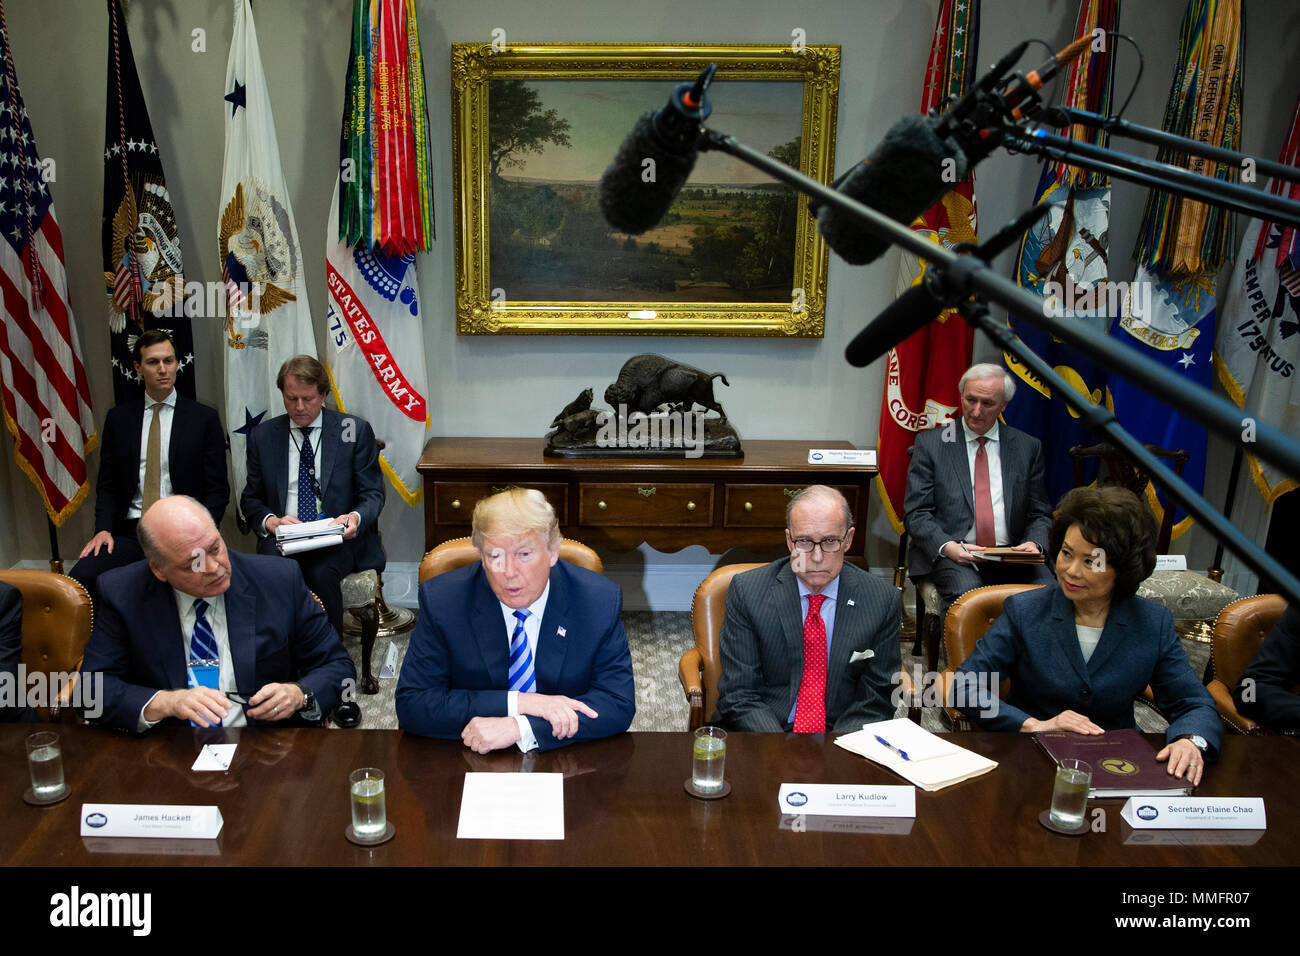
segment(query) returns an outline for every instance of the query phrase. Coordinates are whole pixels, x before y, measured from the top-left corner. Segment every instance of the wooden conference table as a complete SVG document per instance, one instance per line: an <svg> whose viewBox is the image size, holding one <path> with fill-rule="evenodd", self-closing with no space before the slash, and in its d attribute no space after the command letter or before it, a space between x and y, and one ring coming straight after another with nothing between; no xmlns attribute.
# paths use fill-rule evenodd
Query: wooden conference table
<svg viewBox="0 0 1300 956"><path fill-rule="evenodd" d="M798 865L1263 866L1300 864L1300 816L1293 808L1300 785L1300 742L1290 738L1225 738L1222 760L1207 771L1200 795L1264 797L1268 830L1184 835L1182 845L1168 844L1173 832L1132 831L1119 817L1120 801L1089 804L1106 808L1106 830L1071 839L1040 828L1036 816L1050 803L1051 766L1026 735L975 733L960 736L961 743L1000 762L996 771L937 793L918 791L916 819L794 818L778 812L777 789L781 781L865 785L897 784L904 781L818 736L730 734L726 771L734 792L722 801L696 801L681 789L691 764L688 733L634 733L525 757L512 750L477 757L456 741L428 740L394 731L246 730L229 773L191 772L201 742L189 728L162 728L140 739L86 726L59 726L72 796L51 808L30 808L20 798L28 783L24 739L34 725L0 725L0 864L36 866L307 865ZM522 770L564 772L564 841L457 840L456 835L464 772ZM82 839L78 832L81 802L217 804L225 825L216 841ZM375 848L354 847L342 835L350 819L347 774L365 765L382 768L387 776L387 814L397 830L394 840Z"/></svg>

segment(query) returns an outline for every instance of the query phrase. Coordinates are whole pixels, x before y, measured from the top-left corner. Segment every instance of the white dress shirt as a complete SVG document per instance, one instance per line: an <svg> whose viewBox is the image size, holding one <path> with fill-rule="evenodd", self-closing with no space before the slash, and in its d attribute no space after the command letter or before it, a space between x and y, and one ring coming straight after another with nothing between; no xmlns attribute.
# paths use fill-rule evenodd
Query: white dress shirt
<svg viewBox="0 0 1300 956"><path fill-rule="evenodd" d="M298 513L298 483L300 464L300 447L303 441L301 428L293 424L291 419L289 429L290 433L288 471L288 480L286 500L286 514L297 517ZM313 469L319 483L321 472L321 442L323 415L322 411L311 424L307 426L312 446L313 456ZM314 496L313 489L306 489L306 493ZM317 512L321 504L317 501Z"/></svg>
<svg viewBox="0 0 1300 956"><path fill-rule="evenodd" d="M222 692L244 691L249 694L255 693L259 688L237 688L229 642L227 621L224 605L224 594L203 599L208 602L206 618L212 630L218 648L219 664L217 689ZM184 660L189 661L191 644L196 618L194 603L198 598L173 588L182 634ZM228 700L229 709L222 723L226 727L239 727L248 724L242 705ZM142 732L155 725L158 721L149 722L142 715L149 705L147 701L138 720L137 729Z"/></svg>
<svg viewBox="0 0 1300 956"><path fill-rule="evenodd" d="M169 466L169 448L173 418L177 400L176 392L174 388L162 402L158 415L160 431L160 485L159 498L172 495ZM140 456L136 490L126 514L127 519L137 519L141 517L149 432L153 419L153 406L155 402L146 394L144 401L144 413L141 431Z"/></svg>
<svg viewBox="0 0 1300 956"><path fill-rule="evenodd" d="M525 635L536 672L537 648L542 620L549 595L549 579L543 591L537 600L527 608L529 614L524 623ZM520 730L520 738L517 744L519 750L526 753L537 748L537 742L528 717L518 712L518 691L507 691L508 715L515 718ZM514 615L516 610L499 602L506 628L507 642L507 651L518 620Z"/></svg>

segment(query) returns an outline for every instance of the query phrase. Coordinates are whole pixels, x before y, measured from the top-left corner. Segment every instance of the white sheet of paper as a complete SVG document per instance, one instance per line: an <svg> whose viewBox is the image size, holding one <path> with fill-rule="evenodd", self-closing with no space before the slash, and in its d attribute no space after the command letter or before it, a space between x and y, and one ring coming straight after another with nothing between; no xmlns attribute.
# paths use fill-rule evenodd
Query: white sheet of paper
<svg viewBox="0 0 1300 956"><path fill-rule="evenodd" d="M204 745L191 769L195 771L227 771L231 765L238 745L233 743L226 744L208 744Z"/></svg>
<svg viewBox="0 0 1300 956"><path fill-rule="evenodd" d="M275 531L277 539L282 540L331 533L333 529L341 529L335 518L324 518L313 521L279 525Z"/></svg>
<svg viewBox="0 0 1300 956"><path fill-rule="evenodd" d="M867 726L873 736L878 735L896 748L907 753L909 759L914 762L938 756L946 756L958 752L959 748L940 737L925 730L908 718L897 718L892 720L873 723Z"/></svg>
<svg viewBox="0 0 1300 956"><path fill-rule="evenodd" d="M339 545L343 542L342 533L335 533L302 538L281 539L277 541L277 546L281 554L285 556L312 550Z"/></svg>
<svg viewBox="0 0 1300 956"><path fill-rule="evenodd" d="M457 835L461 839L564 839L563 773L510 773L466 772Z"/></svg>
<svg viewBox="0 0 1300 956"><path fill-rule="evenodd" d="M390 641L382 657L383 662L377 678L395 678L398 658L398 650L395 643Z"/></svg>

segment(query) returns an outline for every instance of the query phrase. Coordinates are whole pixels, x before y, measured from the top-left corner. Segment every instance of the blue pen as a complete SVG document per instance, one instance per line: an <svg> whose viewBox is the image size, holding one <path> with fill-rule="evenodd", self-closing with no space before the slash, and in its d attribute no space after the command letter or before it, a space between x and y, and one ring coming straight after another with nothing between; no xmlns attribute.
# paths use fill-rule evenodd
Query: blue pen
<svg viewBox="0 0 1300 956"><path fill-rule="evenodd" d="M904 759L906 761L910 761L910 758L906 752L893 745L879 735L875 735L875 739L881 744Z"/></svg>

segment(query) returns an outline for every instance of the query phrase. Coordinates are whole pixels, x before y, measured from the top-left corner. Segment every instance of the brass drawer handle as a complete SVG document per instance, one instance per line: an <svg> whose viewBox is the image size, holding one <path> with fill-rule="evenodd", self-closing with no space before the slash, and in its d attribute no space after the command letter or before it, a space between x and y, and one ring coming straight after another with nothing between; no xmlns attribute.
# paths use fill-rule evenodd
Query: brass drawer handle
<svg viewBox="0 0 1300 956"><path fill-rule="evenodd" d="M454 509L460 509L461 503L459 499L453 499L450 506Z"/></svg>
<svg viewBox="0 0 1300 956"><path fill-rule="evenodd" d="M637 487L638 494L647 499L657 493L657 487L644 488Z"/></svg>
<svg viewBox="0 0 1300 956"><path fill-rule="evenodd" d="M783 488L783 492L786 497L792 498L798 494L802 489L800 488L788 489L790 488Z"/></svg>
<svg viewBox="0 0 1300 956"><path fill-rule="evenodd" d="M510 486L492 486L492 490L494 494L504 492L508 490Z"/></svg>
<svg viewBox="0 0 1300 956"><path fill-rule="evenodd" d="M686 509L688 512L692 512L696 510L696 506L695 502L691 501L686 504Z"/></svg>
<svg viewBox="0 0 1300 956"><path fill-rule="evenodd" d="M746 501L744 504L744 510L747 512L752 512L753 508L753 503Z"/></svg>
<svg viewBox="0 0 1300 956"><path fill-rule="evenodd" d="M603 511L607 509L607 505L605 501L600 500L597 505L598 509Z"/></svg>

